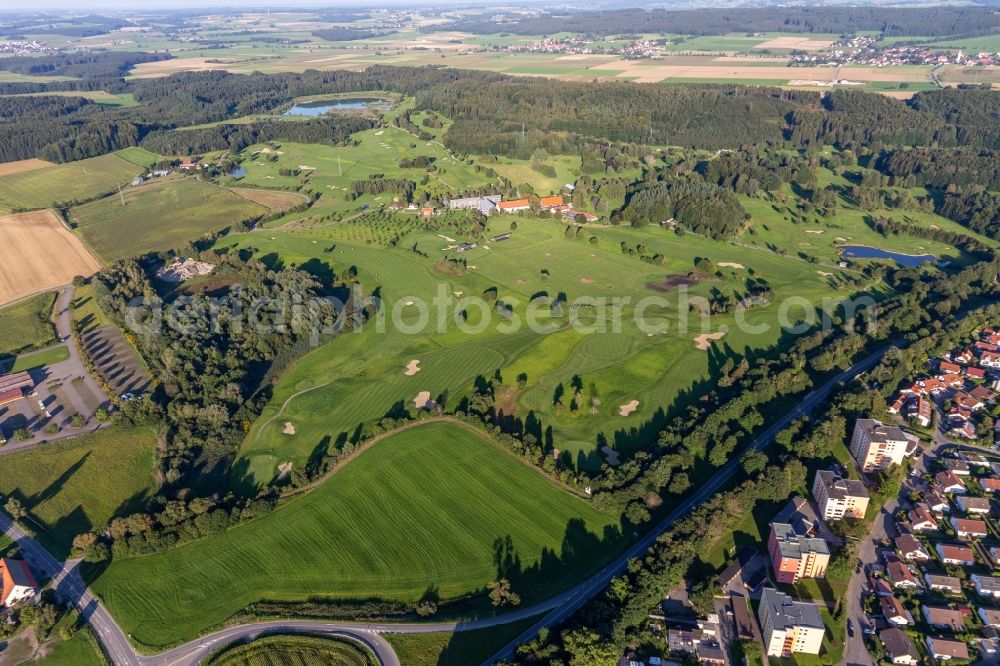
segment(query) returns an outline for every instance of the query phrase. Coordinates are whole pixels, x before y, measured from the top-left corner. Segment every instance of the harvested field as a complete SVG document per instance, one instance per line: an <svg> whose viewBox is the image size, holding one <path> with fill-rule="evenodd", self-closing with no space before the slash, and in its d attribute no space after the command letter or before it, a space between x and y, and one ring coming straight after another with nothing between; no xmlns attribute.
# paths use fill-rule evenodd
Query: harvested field
<svg viewBox="0 0 1000 666"><path fill-rule="evenodd" d="M216 58L189 57L187 58L178 58L162 61L142 63L134 67L130 73L133 78L152 78L169 76L175 73L185 71L225 70L233 63L219 62Z"/></svg>
<svg viewBox="0 0 1000 666"><path fill-rule="evenodd" d="M785 36L781 37L777 37L755 45L751 48L758 49L791 49L807 51L817 51L828 47L833 44L833 40L821 40L802 38L791 36Z"/></svg>
<svg viewBox="0 0 1000 666"><path fill-rule="evenodd" d="M0 176L2 176L29 171L35 170L47 167L54 166L54 164L44 160L32 158L13 162L0 163Z"/></svg>
<svg viewBox="0 0 1000 666"><path fill-rule="evenodd" d="M0 217L0 306L29 295L67 284L77 275L90 275L99 270L100 265L78 238L71 233L51 211L46 210L4 216Z"/></svg>
<svg viewBox="0 0 1000 666"><path fill-rule="evenodd" d="M696 346L699 350L707 351L711 346L711 341L722 339L726 332L719 332L702 334L694 338Z"/></svg>
<svg viewBox="0 0 1000 666"><path fill-rule="evenodd" d="M308 198L301 194L294 192L249 188L230 188L230 190L242 198L263 206L273 211L284 211L304 203L308 202Z"/></svg>

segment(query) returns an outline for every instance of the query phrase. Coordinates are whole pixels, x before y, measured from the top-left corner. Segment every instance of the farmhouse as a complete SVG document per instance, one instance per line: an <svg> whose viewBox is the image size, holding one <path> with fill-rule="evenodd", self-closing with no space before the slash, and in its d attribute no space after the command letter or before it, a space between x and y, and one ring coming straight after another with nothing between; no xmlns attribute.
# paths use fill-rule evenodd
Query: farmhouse
<svg viewBox="0 0 1000 666"><path fill-rule="evenodd" d="M563 197L560 195L555 195L553 196L541 197L540 204L542 208L552 209L564 205Z"/></svg>
<svg viewBox="0 0 1000 666"><path fill-rule="evenodd" d="M529 199L523 198L524 199L519 199L507 201L502 201L496 206L500 213L511 213L520 212L530 209L530 204Z"/></svg>
<svg viewBox="0 0 1000 666"><path fill-rule="evenodd" d="M854 518L863 518L869 502L869 497L863 483L857 480L845 479L830 471L820 470L816 474L812 490L822 518L826 520L839 520L845 517Z"/></svg>
<svg viewBox="0 0 1000 666"><path fill-rule="evenodd" d="M22 371L15 373L0 375L0 404L6 404L22 397L25 389L31 389L35 385L28 372Z"/></svg>
<svg viewBox="0 0 1000 666"><path fill-rule="evenodd" d="M0 579L2 579L2 593L0 593L0 601L5 606L10 607L24 600L31 598L37 594L39 590L38 586L26 563L22 560L3 558L0 561Z"/></svg>
<svg viewBox="0 0 1000 666"><path fill-rule="evenodd" d="M975 564L975 559L973 551L969 548L964 546L945 544L937 544L935 548L943 563L953 565L969 566Z"/></svg>
<svg viewBox="0 0 1000 666"><path fill-rule="evenodd" d="M502 199L502 195L496 195L480 196L450 199L445 202L448 207L453 210L462 209L472 209L477 210L484 215L488 216L494 212Z"/></svg>

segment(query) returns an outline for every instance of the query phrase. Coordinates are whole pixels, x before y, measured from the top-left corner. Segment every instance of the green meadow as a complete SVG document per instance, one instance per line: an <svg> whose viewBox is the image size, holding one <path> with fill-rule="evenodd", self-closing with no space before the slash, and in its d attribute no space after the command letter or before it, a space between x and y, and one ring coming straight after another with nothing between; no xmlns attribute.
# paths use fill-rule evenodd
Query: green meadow
<svg viewBox="0 0 1000 666"><path fill-rule="evenodd" d="M55 340L55 333L50 319L56 296L56 292L48 292L23 299L0 309L0 358L23 351L43 346Z"/></svg>
<svg viewBox="0 0 1000 666"><path fill-rule="evenodd" d="M4 176L0 176L0 206L15 209L31 210L58 206L62 204L91 199L117 190L119 185L124 187L159 157L140 148L130 148L119 152L69 163Z"/></svg>
<svg viewBox="0 0 1000 666"><path fill-rule="evenodd" d="M117 194L71 209L71 215L76 224L76 230L92 250L105 261L183 246L188 242L248 219L261 217L271 212L266 208L247 200L228 190L190 178L174 178L153 181L139 186L125 189L121 197Z"/></svg>
<svg viewBox="0 0 1000 666"><path fill-rule="evenodd" d="M93 583L93 588L125 630L139 643L156 647L193 637L205 628L219 624L250 603L259 599L302 600L313 597L368 598L416 601L430 590L446 599L478 591L498 576L494 558L495 540L509 537L522 569L508 574L527 602L546 597L604 564L619 548L617 525L585 500L572 496L477 433L458 424L437 422L402 431L370 447L317 488L286 503L268 515L214 536L156 555L114 561ZM294 559L280 555L295 552Z"/></svg>
<svg viewBox="0 0 1000 666"><path fill-rule="evenodd" d="M103 525L113 517L129 514L141 508L142 501L155 490L153 477L155 434L151 428L141 427L133 428L115 427L30 450L10 453L0 457L0 493L20 499L30 514L22 523L33 531L45 546L61 557L67 557L73 536Z"/></svg>

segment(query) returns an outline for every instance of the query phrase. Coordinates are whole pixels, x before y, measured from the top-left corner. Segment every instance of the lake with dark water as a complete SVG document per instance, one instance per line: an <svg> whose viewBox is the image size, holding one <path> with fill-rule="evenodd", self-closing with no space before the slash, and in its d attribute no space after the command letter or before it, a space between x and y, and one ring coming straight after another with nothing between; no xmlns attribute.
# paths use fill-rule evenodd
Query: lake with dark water
<svg viewBox="0 0 1000 666"><path fill-rule="evenodd" d="M900 265L906 267L916 267L927 262L934 263L938 260L934 255L930 254L917 255L900 253L885 250L868 246L850 245L841 246L841 253L844 258L865 259L889 259L894 261Z"/></svg>

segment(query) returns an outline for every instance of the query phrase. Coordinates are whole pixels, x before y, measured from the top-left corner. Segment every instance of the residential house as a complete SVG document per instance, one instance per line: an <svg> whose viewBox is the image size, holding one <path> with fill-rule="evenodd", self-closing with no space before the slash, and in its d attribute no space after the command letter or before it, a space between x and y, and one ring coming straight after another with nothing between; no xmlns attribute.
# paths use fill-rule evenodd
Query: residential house
<svg viewBox="0 0 1000 666"><path fill-rule="evenodd" d="M993 477L985 477L983 478L979 478L978 481L984 492L991 493L995 493L1000 490L1000 479Z"/></svg>
<svg viewBox="0 0 1000 666"><path fill-rule="evenodd" d="M758 609L758 614L767 655L777 657L787 657L795 653L819 654L825 632L825 628L818 609L814 604L796 601L787 595L772 588L764 588Z"/></svg>
<svg viewBox="0 0 1000 666"><path fill-rule="evenodd" d="M959 455L964 460L969 463L969 465L981 468L988 468L990 463L988 459L981 454L973 452L962 451Z"/></svg>
<svg viewBox="0 0 1000 666"><path fill-rule="evenodd" d="M940 488L933 487L924 492L924 501L933 513L941 514L950 512L950 505L946 498L944 497Z"/></svg>
<svg viewBox="0 0 1000 666"><path fill-rule="evenodd" d="M924 578L929 589L941 592L947 594L952 594L957 595L961 593L961 581L957 577L941 575L925 574Z"/></svg>
<svg viewBox="0 0 1000 666"><path fill-rule="evenodd" d="M894 588L899 589L914 589L921 586L907 565L898 560L892 560L886 566L886 573Z"/></svg>
<svg viewBox="0 0 1000 666"><path fill-rule="evenodd" d="M981 520L965 519L953 517L950 522L958 537L964 540L968 540L986 537L989 533L985 522Z"/></svg>
<svg viewBox="0 0 1000 666"><path fill-rule="evenodd" d="M899 664L909 666L914 666L919 663L919 654L913 640L899 628L893 627L879 631L879 637L886 652L889 656L893 664Z"/></svg>
<svg viewBox="0 0 1000 666"><path fill-rule="evenodd" d="M987 404L993 403L996 399L996 396L993 391L986 387L977 385L968 391L968 393L972 398Z"/></svg>
<svg viewBox="0 0 1000 666"><path fill-rule="evenodd" d="M975 360L976 356L971 349L965 349L954 355L954 360L958 363L964 365L970 363Z"/></svg>
<svg viewBox="0 0 1000 666"><path fill-rule="evenodd" d="M889 426L873 419L858 419L855 425L850 450L863 472L870 472L885 469L894 464L900 464L905 456L909 441L904 433L896 426Z"/></svg>
<svg viewBox="0 0 1000 666"><path fill-rule="evenodd" d="M430 218L435 216L436 212L435 207L425 207L420 208L420 213L423 218Z"/></svg>
<svg viewBox="0 0 1000 666"><path fill-rule="evenodd" d="M936 551L944 564L951 565L972 566L975 562L975 557L971 548L964 546L938 543L935 547Z"/></svg>
<svg viewBox="0 0 1000 666"><path fill-rule="evenodd" d="M979 365L987 368L1000 369L1000 353L994 352L984 351L979 358Z"/></svg>
<svg viewBox="0 0 1000 666"><path fill-rule="evenodd" d="M954 658L966 660L970 658L967 645L962 641L941 637L935 637L929 636L924 640L928 650L933 659L941 661L947 661Z"/></svg>
<svg viewBox="0 0 1000 666"><path fill-rule="evenodd" d="M985 369L983 368L968 366L966 366L963 370L965 376L975 380L981 380L985 379L986 375Z"/></svg>
<svg viewBox="0 0 1000 666"><path fill-rule="evenodd" d="M966 487L959 477L955 475L953 471L947 470L936 473L935 480L937 484L945 493L958 494L963 494L967 492Z"/></svg>
<svg viewBox="0 0 1000 666"><path fill-rule="evenodd" d="M996 599L1000 599L1000 578L990 576L986 576L978 574L972 574L971 579L979 596L992 597Z"/></svg>
<svg viewBox="0 0 1000 666"><path fill-rule="evenodd" d="M879 601L882 612L887 622L893 625L900 626L905 626L913 623L913 617L895 596L882 596Z"/></svg>
<svg viewBox="0 0 1000 666"><path fill-rule="evenodd" d="M929 531L934 531L938 529L938 524L936 520L928 507L922 503L916 505L908 514L912 530L917 533Z"/></svg>
<svg viewBox="0 0 1000 666"><path fill-rule="evenodd" d="M869 502L869 496L863 483L858 480L843 478L833 472L825 470L819 470L816 474L812 490L821 517L826 520L839 520L845 517L856 518L863 518Z"/></svg>
<svg viewBox="0 0 1000 666"><path fill-rule="evenodd" d="M953 399L954 404L958 406L973 412L983 409L986 406L984 402L963 391L957 391Z"/></svg>
<svg viewBox="0 0 1000 666"><path fill-rule="evenodd" d="M823 539L804 536L797 534L790 524L772 522L768 546L776 581L783 583L794 583L803 578L824 578L830 559L829 547Z"/></svg>
<svg viewBox="0 0 1000 666"><path fill-rule="evenodd" d="M0 562L0 581L2 581L2 592L0 592L0 603L8 607L35 596L39 591L39 587L26 562L20 559L2 558Z"/></svg>
<svg viewBox="0 0 1000 666"><path fill-rule="evenodd" d="M978 614L985 626L994 627L1000 627L1000 610L979 607Z"/></svg>
<svg viewBox="0 0 1000 666"><path fill-rule="evenodd" d="M977 437L974 425L970 422L967 422L957 428L953 428L950 432L954 435L970 440L974 440Z"/></svg>
<svg viewBox="0 0 1000 666"><path fill-rule="evenodd" d="M922 605L921 610L928 625L936 629L949 629L953 631L959 631L963 629L965 625L963 612L943 607L938 607Z"/></svg>
<svg viewBox="0 0 1000 666"><path fill-rule="evenodd" d="M957 374L961 372L961 366L955 363L940 361L938 367L940 373L945 374Z"/></svg>
<svg viewBox="0 0 1000 666"><path fill-rule="evenodd" d="M547 209L551 209L563 206L564 204L563 197L559 195L540 197L540 207Z"/></svg>
<svg viewBox="0 0 1000 666"><path fill-rule="evenodd" d="M912 535L904 534L895 539L895 545L902 559L908 561L920 561L927 562L931 557L919 540Z"/></svg>
<svg viewBox="0 0 1000 666"><path fill-rule="evenodd" d="M991 510L991 503L988 498L965 496L957 496L956 503L963 512L967 514L988 515Z"/></svg>
<svg viewBox="0 0 1000 666"><path fill-rule="evenodd" d="M970 475L970 469L969 465L966 461L962 460L946 458L942 460L944 467L948 470L952 472L957 476L962 477L966 477Z"/></svg>
<svg viewBox="0 0 1000 666"><path fill-rule="evenodd" d="M908 414L909 418L914 419L923 427L929 427L932 419L932 402L923 396L918 396L912 405L912 409Z"/></svg>

